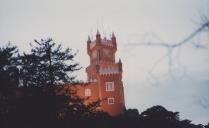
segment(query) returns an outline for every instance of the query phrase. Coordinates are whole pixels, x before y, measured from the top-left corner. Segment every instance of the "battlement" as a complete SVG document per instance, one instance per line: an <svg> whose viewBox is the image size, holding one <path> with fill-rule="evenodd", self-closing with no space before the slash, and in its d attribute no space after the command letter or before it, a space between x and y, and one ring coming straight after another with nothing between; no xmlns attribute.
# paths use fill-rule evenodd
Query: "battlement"
<svg viewBox="0 0 209 128"><path fill-rule="evenodd" d="M101 64L99 69L99 73L100 75L109 74L117 74L122 73L122 64L120 60L118 61L120 62L113 64Z"/></svg>
<svg viewBox="0 0 209 128"><path fill-rule="evenodd" d="M96 39L95 40L91 40L89 36L87 42L87 47L88 51L91 50L96 46L106 46L112 48L117 49L116 42L116 38L114 34L115 33L113 33L111 38L109 39L105 38L107 37L102 38L99 32L97 32L96 37Z"/></svg>
<svg viewBox="0 0 209 128"><path fill-rule="evenodd" d="M114 44L112 40L105 38L101 39L101 41L99 43L99 45L105 45L103 46L113 47L113 49L115 45ZM95 48L93 47L97 45L96 40L94 41L92 41L89 43L90 49Z"/></svg>
<svg viewBox="0 0 209 128"><path fill-rule="evenodd" d="M99 72L101 75L106 74L116 74L120 73L119 67L109 67L105 68L100 68Z"/></svg>

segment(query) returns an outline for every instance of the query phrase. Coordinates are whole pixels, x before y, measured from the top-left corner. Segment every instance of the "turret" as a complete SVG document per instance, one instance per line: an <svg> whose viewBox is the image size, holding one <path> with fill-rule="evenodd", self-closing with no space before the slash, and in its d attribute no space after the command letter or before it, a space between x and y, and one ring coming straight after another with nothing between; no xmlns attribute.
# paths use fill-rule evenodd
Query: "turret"
<svg viewBox="0 0 209 128"><path fill-rule="evenodd" d="M98 29L97 32L96 37L96 41L97 45L99 43L101 43L101 37Z"/></svg>
<svg viewBox="0 0 209 128"><path fill-rule="evenodd" d="M122 72L122 63L120 58L118 63L119 65L119 71Z"/></svg>
<svg viewBox="0 0 209 128"><path fill-rule="evenodd" d="M87 45L87 49L88 55L90 50L90 45L91 41L90 36L88 36Z"/></svg>
<svg viewBox="0 0 209 128"><path fill-rule="evenodd" d="M117 50L116 38L114 33L113 31L111 39L113 44Z"/></svg>
<svg viewBox="0 0 209 128"><path fill-rule="evenodd" d="M87 43L91 43L91 40L89 35L88 38Z"/></svg>

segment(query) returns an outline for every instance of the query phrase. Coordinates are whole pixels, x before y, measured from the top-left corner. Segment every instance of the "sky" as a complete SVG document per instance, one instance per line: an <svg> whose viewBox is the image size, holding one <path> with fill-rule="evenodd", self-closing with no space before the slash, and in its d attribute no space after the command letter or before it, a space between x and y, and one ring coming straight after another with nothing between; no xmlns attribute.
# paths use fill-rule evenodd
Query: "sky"
<svg viewBox="0 0 209 128"><path fill-rule="evenodd" d="M125 100L127 108L136 108L141 112L155 105L162 105L168 110L180 112L181 119L190 119L196 124L200 123L205 124L209 122L209 49L196 49L189 44L192 42L204 42L208 45L209 39L208 33L199 35L190 42L185 45L175 49L170 55L172 62L169 66L169 58L165 55L170 51L162 47L143 46L138 43L145 42L155 42L176 43L182 40L199 27L201 21L200 16L208 14L209 8L209 0L84 0L0 0L0 46L5 46L9 41L18 46L20 52L28 52L30 48L29 43L36 39L52 37L57 43L62 43L64 48L71 47L75 52L79 51L75 59L83 68L77 73L78 79L86 81L85 67L89 65L89 58L86 52L86 42L88 35L94 40L97 28L103 36L109 38L111 33L114 32L117 38L118 50L116 54L117 59L121 58L123 65L123 80L125 91Z"/></svg>

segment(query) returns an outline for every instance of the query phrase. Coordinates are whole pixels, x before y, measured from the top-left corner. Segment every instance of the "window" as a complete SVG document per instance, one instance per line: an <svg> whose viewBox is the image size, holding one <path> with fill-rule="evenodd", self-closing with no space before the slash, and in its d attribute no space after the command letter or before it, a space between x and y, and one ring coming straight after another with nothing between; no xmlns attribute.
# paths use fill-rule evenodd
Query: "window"
<svg viewBox="0 0 209 128"><path fill-rule="evenodd" d="M114 82L107 82L105 83L106 87L106 91L114 91Z"/></svg>
<svg viewBox="0 0 209 128"><path fill-rule="evenodd" d="M91 90L89 89L85 89L85 96L91 96Z"/></svg>
<svg viewBox="0 0 209 128"><path fill-rule="evenodd" d="M107 101L108 99L108 103L109 105L114 104L114 98L108 98Z"/></svg>

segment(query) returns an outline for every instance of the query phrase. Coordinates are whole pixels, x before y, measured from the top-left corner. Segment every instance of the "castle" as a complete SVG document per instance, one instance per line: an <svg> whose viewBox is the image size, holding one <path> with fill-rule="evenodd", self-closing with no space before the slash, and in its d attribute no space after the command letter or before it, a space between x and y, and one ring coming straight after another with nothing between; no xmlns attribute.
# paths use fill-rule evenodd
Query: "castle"
<svg viewBox="0 0 209 128"><path fill-rule="evenodd" d="M101 100L101 109L106 112L113 116L117 116L118 115L123 114L125 106L124 95L124 91L122 79L122 63L120 58L118 62L115 62L115 54L117 50L117 47L116 38L113 32L112 35L111 39L107 39L106 37L102 38L99 32L100 31L97 31L96 38L96 40L92 41L89 36L87 42L87 52L90 57L90 64L86 69L88 82L83 86L82 84L78 84L75 86L77 90L76 93L78 96L86 99L85 103L93 102L94 101Z"/></svg>

